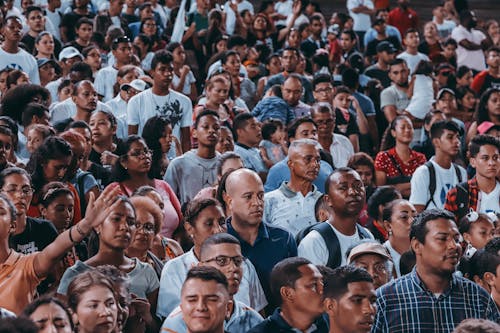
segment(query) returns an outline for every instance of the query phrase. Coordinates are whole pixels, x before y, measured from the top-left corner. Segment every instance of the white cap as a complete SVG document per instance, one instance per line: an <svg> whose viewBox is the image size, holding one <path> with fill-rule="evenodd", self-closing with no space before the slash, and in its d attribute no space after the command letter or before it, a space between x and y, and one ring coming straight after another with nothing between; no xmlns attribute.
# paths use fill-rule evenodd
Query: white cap
<svg viewBox="0 0 500 333"><path fill-rule="evenodd" d="M70 46L61 50L60 54L59 55L59 61L61 61L65 59L69 59L78 56L82 61L84 58L82 55L75 47Z"/></svg>
<svg viewBox="0 0 500 333"><path fill-rule="evenodd" d="M146 90L147 86L146 82L140 79L136 79L129 83L122 84L120 88L122 90L127 90L128 88L132 88L136 90L137 91L141 92L145 90Z"/></svg>

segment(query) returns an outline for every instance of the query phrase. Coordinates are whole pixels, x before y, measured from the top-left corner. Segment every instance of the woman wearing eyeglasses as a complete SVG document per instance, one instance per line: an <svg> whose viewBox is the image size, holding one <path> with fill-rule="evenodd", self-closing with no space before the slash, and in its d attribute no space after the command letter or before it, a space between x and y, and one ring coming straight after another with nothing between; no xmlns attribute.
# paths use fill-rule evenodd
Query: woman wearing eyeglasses
<svg viewBox="0 0 500 333"><path fill-rule="evenodd" d="M108 186L111 187L120 187L121 193L129 198L135 190L142 186L148 185L157 189L162 196L165 203L163 211L164 216L161 228L161 234L167 237L171 237L173 232L177 227L182 217L180 203L172 189L165 181L153 178L151 174L152 158L152 153L142 137L135 135L131 135L123 142L123 146L125 154L119 157L113 168L111 178L115 181Z"/></svg>

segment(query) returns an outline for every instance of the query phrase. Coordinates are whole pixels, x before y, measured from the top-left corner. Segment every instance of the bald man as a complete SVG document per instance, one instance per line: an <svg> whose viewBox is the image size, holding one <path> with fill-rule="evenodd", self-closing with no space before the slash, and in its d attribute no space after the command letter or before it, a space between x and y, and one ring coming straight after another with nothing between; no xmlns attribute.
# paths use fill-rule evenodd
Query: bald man
<svg viewBox="0 0 500 333"><path fill-rule="evenodd" d="M268 310L274 310L277 301L272 298L269 286L269 279L272 268L283 259L297 255L297 247L293 235L285 230L267 225L262 222L264 210L264 190L262 181L256 172L248 169L239 169L232 172L226 180L226 193L224 197L227 206L232 212L232 216L227 221L227 227L228 233L236 237L241 243L242 255L250 260L255 267L269 304Z"/></svg>
<svg viewBox="0 0 500 333"><path fill-rule="evenodd" d="M300 139L292 142L289 148L287 165L290 170L290 181L284 181L278 189L265 194L265 198L264 222L270 225L282 228L292 233L295 237L300 230L317 223L314 208L318 199L322 194L313 183L318 175L320 166L320 146L317 141L310 139Z"/></svg>

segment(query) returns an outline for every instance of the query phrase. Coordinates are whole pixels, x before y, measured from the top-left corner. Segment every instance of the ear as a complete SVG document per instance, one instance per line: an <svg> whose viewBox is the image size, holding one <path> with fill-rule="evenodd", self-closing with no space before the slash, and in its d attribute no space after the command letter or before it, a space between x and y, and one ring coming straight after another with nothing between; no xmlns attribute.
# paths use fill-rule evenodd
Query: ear
<svg viewBox="0 0 500 333"><path fill-rule="evenodd" d="M12 235L15 233L17 227L17 223L15 220L11 222L9 230L9 234Z"/></svg>
<svg viewBox="0 0 500 333"><path fill-rule="evenodd" d="M423 249L423 244L418 241L418 240L414 238L414 239L411 240L411 248L414 252L417 257L422 255Z"/></svg>
<svg viewBox="0 0 500 333"><path fill-rule="evenodd" d="M75 326L75 330L76 328L76 327L79 323L78 319L78 315L75 313L70 309L67 309L70 311L72 318L72 320Z"/></svg>
<svg viewBox="0 0 500 333"><path fill-rule="evenodd" d="M226 207L227 207L232 210L232 199L227 193L227 191L224 191L222 195L223 197L224 203L225 201Z"/></svg>
<svg viewBox="0 0 500 333"><path fill-rule="evenodd" d="M323 302L323 307L325 312L327 312L329 316L333 315L336 313L338 304L336 300L332 298L325 298Z"/></svg>
<svg viewBox="0 0 500 333"><path fill-rule="evenodd" d="M470 165L474 168L476 168L476 164L477 165L475 157L470 157L469 161Z"/></svg>
<svg viewBox="0 0 500 333"><path fill-rule="evenodd" d="M119 158L119 162L124 169L126 170L127 168L127 162L126 157L122 156Z"/></svg>
<svg viewBox="0 0 500 333"><path fill-rule="evenodd" d="M229 300L226 307L226 312L225 317L227 321L231 316L232 312L233 312L234 304L233 300Z"/></svg>
<svg viewBox="0 0 500 333"><path fill-rule="evenodd" d="M392 229L391 224L391 223L386 220L383 221L383 226L386 231L388 232Z"/></svg>
<svg viewBox="0 0 500 333"><path fill-rule="evenodd" d="M192 131L192 136L193 138L197 138L197 132L196 128L193 128Z"/></svg>
<svg viewBox="0 0 500 333"><path fill-rule="evenodd" d="M186 231L188 236L192 234L193 234L193 227L190 223L186 222L184 222L184 227Z"/></svg>
<svg viewBox="0 0 500 333"><path fill-rule="evenodd" d="M324 197L324 199L323 199L327 205L328 207L332 207L330 200L330 198L328 194L325 194Z"/></svg>
<svg viewBox="0 0 500 333"><path fill-rule="evenodd" d="M468 243L472 242L471 241L471 236L468 232L464 232L463 235L463 239Z"/></svg>
<svg viewBox="0 0 500 333"><path fill-rule="evenodd" d="M295 294L293 288L286 286L284 286L280 288L280 294L283 301L287 300L292 303L293 303L294 295Z"/></svg>
<svg viewBox="0 0 500 333"><path fill-rule="evenodd" d="M494 281L496 277L493 273L489 272L485 272L483 277L483 281L491 288L494 288L495 282L496 281Z"/></svg>
<svg viewBox="0 0 500 333"><path fill-rule="evenodd" d="M431 139L432 144L435 148L439 148L440 146L440 139L438 138L433 138L435 139Z"/></svg>
<svg viewBox="0 0 500 333"><path fill-rule="evenodd" d="M47 210L43 205L39 204L38 207L41 214L41 216L43 219L46 214Z"/></svg>

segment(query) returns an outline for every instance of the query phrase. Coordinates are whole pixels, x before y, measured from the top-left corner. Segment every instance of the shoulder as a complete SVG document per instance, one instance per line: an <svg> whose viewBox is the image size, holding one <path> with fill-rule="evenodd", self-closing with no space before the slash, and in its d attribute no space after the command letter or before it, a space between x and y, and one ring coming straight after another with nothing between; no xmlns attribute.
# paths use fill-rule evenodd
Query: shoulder
<svg viewBox="0 0 500 333"><path fill-rule="evenodd" d="M171 89L169 94L174 98L180 101L181 102L185 103L189 103L190 106L191 104L191 100L186 96L185 95Z"/></svg>

